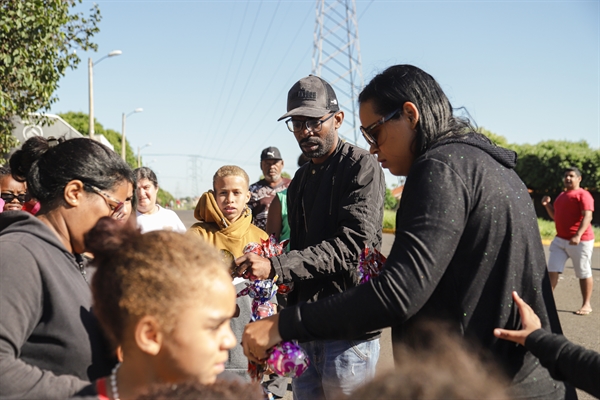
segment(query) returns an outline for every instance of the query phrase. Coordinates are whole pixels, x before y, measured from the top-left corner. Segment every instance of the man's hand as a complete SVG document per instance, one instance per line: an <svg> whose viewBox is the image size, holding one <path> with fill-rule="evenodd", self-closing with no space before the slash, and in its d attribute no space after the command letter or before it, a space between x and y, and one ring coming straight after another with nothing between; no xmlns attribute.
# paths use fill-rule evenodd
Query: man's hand
<svg viewBox="0 0 600 400"><path fill-rule="evenodd" d="M254 253L248 253L234 260L236 265L237 265L236 276L255 277L259 279L266 279L274 277L275 272L272 267L270 260L267 258L262 257Z"/></svg>
<svg viewBox="0 0 600 400"><path fill-rule="evenodd" d="M540 320L531 307L520 298L517 293L513 291L512 294L514 300L518 307L521 318L523 329L517 331L517 330L494 329L494 336L503 339L515 342L524 346L526 338L534 331L541 328L541 324Z"/></svg>
<svg viewBox="0 0 600 400"><path fill-rule="evenodd" d="M581 236L580 235L576 235L572 237L569 242L569 245L577 245L579 244L581 240Z"/></svg>
<svg viewBox="0 0 600 400"><path fill-rule="evenodd" d="M246 325L242 338L242 345L246 356L250 360L256 362L260 362L267 358L267 351L278 343L282 341L278 327L279 314L253 322Z"/></svg>
<svg viewBox="0 0 600 400"><path fill-rule="evenodd" d="M541 200L541 204L544 206L546 206L551 203L551 198L548 196L544 196Z"/></svg>

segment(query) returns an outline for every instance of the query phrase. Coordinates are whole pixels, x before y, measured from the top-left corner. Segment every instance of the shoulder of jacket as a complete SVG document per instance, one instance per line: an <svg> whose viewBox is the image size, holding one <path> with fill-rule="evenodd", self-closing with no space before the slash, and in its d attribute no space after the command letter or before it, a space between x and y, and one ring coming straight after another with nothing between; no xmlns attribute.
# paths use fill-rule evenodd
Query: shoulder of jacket
<svg viewBox="0 0 600 400"><path fill-rule="evenodd" d="M377 165L377 161L375 157L367 151L361 148L348 143L345 143L340 151L341 163L345 163L350 166L358 165L363 166L372 164L373 165Z"/></svg>

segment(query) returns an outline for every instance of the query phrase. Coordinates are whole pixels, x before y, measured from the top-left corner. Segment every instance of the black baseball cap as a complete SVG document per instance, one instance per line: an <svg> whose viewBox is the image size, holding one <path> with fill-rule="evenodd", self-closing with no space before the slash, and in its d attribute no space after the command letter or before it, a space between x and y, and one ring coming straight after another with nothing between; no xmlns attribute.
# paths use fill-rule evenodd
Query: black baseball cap
<svg viewBox="0 0 600 400"><path fill-rule="evenodd" d="M333 88L324 80L319 77L313 75L309 75L295 83L288 93L287 108L288 112L278 119L278 121L291 116L302 116L314 118L319 118L329 113L339 111L339 105Z"/></svg>
<svg viewBox="0 0 600 400"><path fill-rule="evenodd" d="M275 147L266 147L261 153L261 161L271 159L281 160L282 158L279 150Z"/></svg>

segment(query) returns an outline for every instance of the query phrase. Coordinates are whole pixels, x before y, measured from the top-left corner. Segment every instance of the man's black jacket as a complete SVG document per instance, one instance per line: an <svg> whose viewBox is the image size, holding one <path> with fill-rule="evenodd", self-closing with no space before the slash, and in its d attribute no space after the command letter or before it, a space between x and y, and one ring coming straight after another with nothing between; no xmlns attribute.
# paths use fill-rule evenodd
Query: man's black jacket
<svg viewBox="0 0 600 400"><path fill-rule="evenodd" d="M298 170L288 189L288 218L291 232L290 243L291 252L271 259L273 267L283 282L294 282L294 289L287 300L289 305L307 301L312 301L342 292L358 284L357 268L360 254L366 244L373 248L380 248L382 237L382 225L385 184L383 173L374 156L362 149L340 141L335 152L322 164L307 163Z"/></svg>

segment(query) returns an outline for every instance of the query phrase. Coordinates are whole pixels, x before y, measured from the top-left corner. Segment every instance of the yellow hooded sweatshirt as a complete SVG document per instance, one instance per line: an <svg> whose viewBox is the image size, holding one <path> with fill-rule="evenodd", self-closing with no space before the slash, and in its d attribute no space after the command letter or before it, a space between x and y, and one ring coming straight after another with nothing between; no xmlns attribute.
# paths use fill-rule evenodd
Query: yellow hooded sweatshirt
<svg viewBox="0 0 600 400"><path fill-rule="evenodd" d="M227 250L233 254L236 258L242 256L244 247L249 243L253 242L260 243L260 239L268 239L268 233L251 224L252 218L252 214L250 209L246 207L239 218L233 222L228 221L219 209L215 199L213 191L208 191L201 196L195 209L194 216L199 222L195 224L190 228L189 232L199 236L215 246L218 250Z"/></svg>
<svg viewBox="0 0 600 400"><path fill-rule="evenodd" d="M239 218L233 222L228 221L223 215L216 202L213 191L208 191L202 195L195 209L194 216L199 222L195 224L189 229L188 234L197 235L215 246L219 250L227 250L232 253L235 258L242 256L244 247L249 243L253 242L260 243L260 239L268 239L268 233L251 224L252 216L250 209L246 207ZM236 303L240 310L239 316L231 319L231 327L239 343L229 351L229 358L225 365L226 370L247 378L248 361L243 352L240 342L245 325L251 320L251 300L249 296L243 296L236 299ZM235 286L237 292L245 288L245 283L241 282Z"/></svg>

